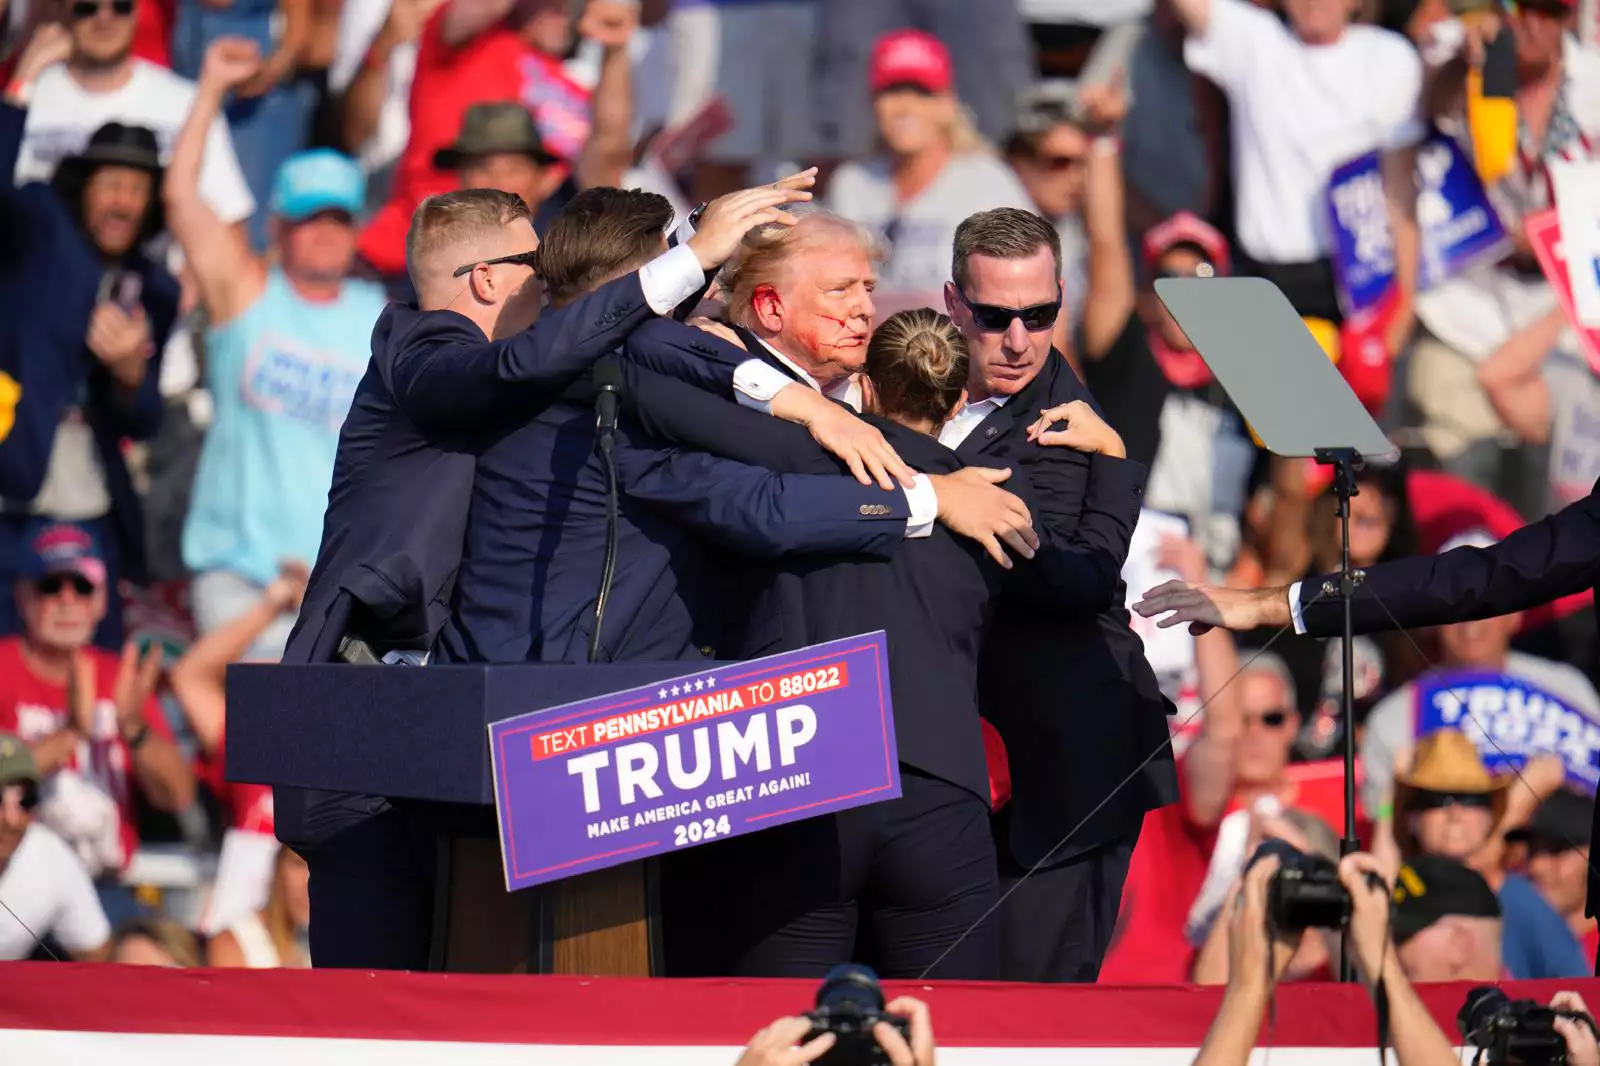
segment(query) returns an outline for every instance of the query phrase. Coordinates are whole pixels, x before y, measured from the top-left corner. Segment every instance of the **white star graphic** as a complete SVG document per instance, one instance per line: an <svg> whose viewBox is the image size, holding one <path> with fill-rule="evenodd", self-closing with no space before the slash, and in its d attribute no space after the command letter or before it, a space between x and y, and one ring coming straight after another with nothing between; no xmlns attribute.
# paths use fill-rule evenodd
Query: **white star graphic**
<svg viewBox="0 0 1600 1066"><path fill-rule="evenodd" d="M674 685L671 689L672 695L675 696L679 695L680 691L680 687L678 685Z"/></svg>
<svg viewBox="0 0 1600 1066"><path fill-rule="evenodd" d="M714 688L716 681L715 677L710 677L706 679L706 686L709 688Z"/></svg>
<svg viewBox="0 0 1600 1066"><path fill-rule="evenodd" d="M696 691L700 691L704 689L705 684L703 680L696 680L694 688L695 687Z"/></svg>
<svg viewBox="0 0 1600 1066"><path fill-rule="evenodd" d="M658 690L658 698L665 699L667 695L667 691L664 687Z"/></svg>

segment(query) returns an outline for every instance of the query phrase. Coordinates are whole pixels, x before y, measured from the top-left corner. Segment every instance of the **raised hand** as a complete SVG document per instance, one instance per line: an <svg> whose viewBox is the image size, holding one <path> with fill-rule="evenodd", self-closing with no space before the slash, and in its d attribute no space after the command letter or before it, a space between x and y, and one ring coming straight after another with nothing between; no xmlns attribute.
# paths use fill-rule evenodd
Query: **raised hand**
<svg viewBox="0 0 1600 1066"><path fill-rule="evenodd" d="M639 26L640 18L640 5L634 0L588 0L578 24L577 31L580 36L600 43L604 48L612 50L626 47Z"/></svg>
<svg viewBox="0 0 1600 1066"><path fill-rule="evenodd" d="M1078 95L1085 128L1092 135L1105 135L1115 131L1128 112L1128 99L1124 87L1125 73L1119 69L1113 78L1104 84L1087 86Z"/></svg>
<svg viewBox="0 0 1600 1066"><path fill-rule="evenodd" d="M1009 570L1013 564L1001 544L1009 546L1025 558L1032 559L1040 542L1032 526L1030 513L1021 499L998 486L1010 477L1010 469L999 470L982 467L968 467L954 474L929 476L938 498L938 519L953 532L977 541L999 565Z"/></svg>
<svg viewBox="0 0 1600 1066"><path fill-rule="evenodd" d="M114 694L119 728L125 733L138 731L136 726L142 725L145 706L154 693L163 669L163 649L157 644L152 644L141 658L137 643L130 641L124 644Z"/></svg>
<svg viewBox="0 0 1600 1066"><path fill-rule="evenodd" d="M929 1007L925 1002L911 997L899 997L886 1005L887 1012L910 1018L910 1039L909 1044L892 1025L881 1022L874 1029L874 1037L887 1056L891 1066L935 1066L935 1044Z"/></svg>
<svg viewBox="0 0 1600 1066"><path fill-rule="evenodd" d="M1393 950L1390 936L1391 888L1383 878L1379 862L1371 854L1355 853L1342 858L1339 867L1339 878L1351 897L1350 940L1354 955L1353 962L1364 980L1372 985L1381 977L1387 953Z"/></svg>
<svg viewBox="0 0 1600 1066"><path fill-rule="evenodd" d="M1286 590L1282 588L1240 589L1181 581L1170 581L1149 590L1132 609L1146 619L1163 615L1156 624L1160 629L1188 623L1192 633L1201 634L1218 627L1236 631L1247 630L1266 625L1285 625L1291 620Z"/></svg>
<svg viewBox="0 0 1600 1066"><path fill-rule="evenodd" d="M686 242L706 272L714 271L735 254L746 234L757 227L771 223L794 225L798 219L782 209L783 205L811 201L810 187L815 181L816 169L812 168L773 184L734 192L711 202L700 220L697 232Z"/></svg>
<svg viewBox="0 0 1600 1066"><path fill-rule="evenodd" d="M70 31L59 22L46 22L36 27L15 68L12 80L15 85L30 85L46 68L69 59L73 47Z"/></svg>
<svg viewBox="0 0 1600 1066"><path fill-rule="evenodd" d="M261 73L263 62L258 45L250 39L234 36L223 36L214 40L205 53L200 81L204 85L223 92L232 91L249 82Z"/></svg>

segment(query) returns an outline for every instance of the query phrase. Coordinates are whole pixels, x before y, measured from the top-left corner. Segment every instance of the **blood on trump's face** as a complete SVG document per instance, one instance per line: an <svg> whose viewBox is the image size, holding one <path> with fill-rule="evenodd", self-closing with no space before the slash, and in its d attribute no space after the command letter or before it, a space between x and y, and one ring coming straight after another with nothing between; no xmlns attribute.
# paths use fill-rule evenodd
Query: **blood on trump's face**
<svg viewBox="0 0 1600 1066"><path fill-rule="evenodd" d="M774 344L786 355L797 361L824 387L864 368L875 311L873 295L876 285L876 269L866 250L854 239L844 237L821 242L807 248L788 263L775 284L758 286L753 297L754 310L762 326L775 333Z"/></svg>
<svg viewBox="0 0 1600 1066"><path fill-rule="evenodd" d="M1051 249L1043 245L1032 255L1022 258L1000 258L984 255L969 256L961 286L946 282L945 293L947 311L968 342L970 361L968 392L969 403L995 396L1012 396L1023 390L1039 373L1050 353L1053 325L1037 331L1028 331L1020 317L1013 316L1004 330L990 331L979 328L970 306L974 304L1019 310L1061 300L1061 287Z"/></svg>

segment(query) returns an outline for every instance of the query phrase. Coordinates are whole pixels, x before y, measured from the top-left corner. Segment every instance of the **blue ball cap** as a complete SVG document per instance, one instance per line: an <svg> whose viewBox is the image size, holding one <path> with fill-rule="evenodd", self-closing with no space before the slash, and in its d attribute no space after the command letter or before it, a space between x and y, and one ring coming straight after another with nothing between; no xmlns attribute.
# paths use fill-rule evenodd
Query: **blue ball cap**
<svg viewBox="0 0 1600 1066"><path fill-rule="evenodd" d="M106 568L98 542L89 528L71 522L58 522L46 519L34 519L29 522L25 533L27 549L19 569L24 578L37 580L56 573L77 573L99 586L106 580Z"/></svg>
<svg viewBox="0 0 1600 1066"><path fill-rule="evenodd" d="M339 210L356 217L365 207L366 183L365 176L356 162L347 156L331 149L321 148L297 153L286 159L275 176L270 203L271 211L292 221L300 221L322 211Z"/></svg>

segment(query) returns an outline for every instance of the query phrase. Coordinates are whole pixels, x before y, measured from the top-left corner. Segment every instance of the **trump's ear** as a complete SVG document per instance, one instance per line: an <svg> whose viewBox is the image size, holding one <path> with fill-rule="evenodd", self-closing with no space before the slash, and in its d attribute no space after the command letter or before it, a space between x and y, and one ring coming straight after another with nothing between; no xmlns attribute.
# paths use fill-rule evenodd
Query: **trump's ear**
<svg viewBox="0 0 1600 1066"><path fill-rule="evenodd" d="M781 331L784 321L784 308L782 299L773 286L764 284L756 287L751 297L752 309L756 322L766 331L774 333Z"/></svg>

